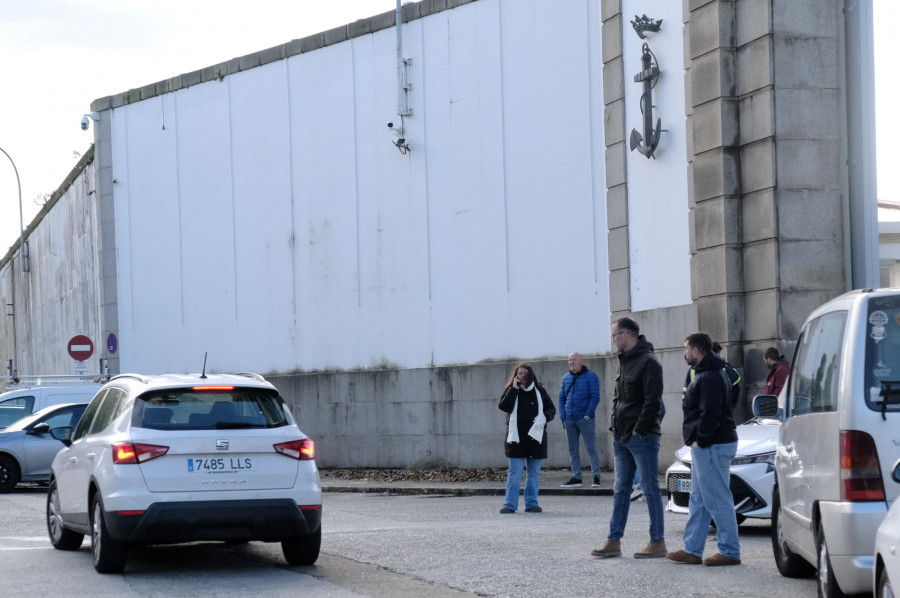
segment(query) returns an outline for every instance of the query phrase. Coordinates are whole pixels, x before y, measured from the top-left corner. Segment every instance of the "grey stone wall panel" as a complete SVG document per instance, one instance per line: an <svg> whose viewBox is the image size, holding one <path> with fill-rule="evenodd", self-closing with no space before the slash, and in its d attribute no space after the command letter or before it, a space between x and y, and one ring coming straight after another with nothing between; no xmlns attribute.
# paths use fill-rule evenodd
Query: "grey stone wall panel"
<svg viewBox="0 0 900 598"><path fill-rule="evenodd" d="M621 14L617 14L609 19L604 21L602 25L601 37L602 41L602 60L604 64L618 57L622 56L622 37L623 33L622 29L623 19Z"/></svg>
<svg viewBox="0 0 900 598"><path fill-rule="evenodd" d="M786 240L822 240L842 242L843 237L843 208L841 200L842 195L840 190L780 190L775 192L777 213L781 237Z"/></svg>
<svg viewBox="0 0 900 598"><path fill-rule="evenodd" d="M607 147L624 142L625 138L625 104L624 99L620 99L607 104L604 113L604 140Z"/></svg>
<svg viewBox="0 0 900 598"><path fill-rule="evenodd" d="M745 194L742 198L743 203L741 212L742 222L742 238L745 243L751 243L774 237L776 233L776 218L775 195L774 189L770 188L759 191Z"/></svg>
<svg viewBox="0 0 900 598"><path fill-rule="evenodd" d="M739 138L738 104L736 100L724 99L717 99L695 107L691 119L691 125L693 148L699 153L723 146L732 146L737 145Z"/></svg>
<svg viewBox="0 0 900 598"><path fill-rule="evenodd" d="M771 9L773 14L772 25L775 35L780 36L813 37L823 35L838 36L838 3L833 0L771 0Z"/></svg>
<svg viewBox="0 0 900 598"><path fill-rule="evenodd" d="M769 87L773 83L772 44L771 38L763 37L738 48L736 55L736 63L739 74L736 90L738 95L742 96L755 91Z"/></svg>
<svg viewBox="0 0 900 598"><path fill-rule="evenodd" d="M684 88L685 114L689 116L693 114L693 97L691 92L692 86L692 71L690 68L686 68L684 72Z"/></svg>
<svg viewBox="0 0 900 598"><path fill-rule="evenodd" d="M628 222L627 189L627 185L619 185L612 188L607 191L607 225L610 230L620 227L627 226Z"/></svg>
<svg viewBox="0 0 900 598"><path fill-rule="evenodd" d="M708 4L723 1L721 0L688 0L688 7L693 15L693 12Z"/></svg>
<svg viewBox="0 0 900 598"><path fill-rule="evenodd" d="M719 49L694 59L691 66L691 95L693 107L723 96L734 96L736 92L735 79L736 81L735 53L734 49Z"/></svg>
<svg viewBox="0 0 900 598"><path fill-rule="evenodd" d="M740 151L741 161L741 188L745 194L774 187L776 183L776 147L774 139L769 138L743 146Z"/></svg>
<svg viewBox="0 0 900 598"><path fill-rule="evenodd" d="M628 227L622 227L610 230L607 238L608 240L609 266L610 270L618 270L628 268L630 263L628 236Z"/></svg>
<svg viewBox="0 0 900 598"><path fill-rule="evenodd" d="M732 341L745 339L744 323L746 320L743 296L722 294L698 299L698 330L705 332L711 336L713 340L721 343L728 339Z"/></svg>
<svg viewBox="0 0 900 598"><path fill-rule="evenodd" d="M840 91L836 89L802 88L798 89L775 89L775 121L779 123L778 134L779 140L798 139L838 139L841 135L841 102Z"/></svg>
<svg viewBox="0 0 900 598"><path fill-rule="evenodd" d="M838 88L840 84L839 55L839 38L809 38L787 37L773 39L774 73L774 80L777 88Z"/></svg>
<svg viewBox="0 0 900 598"><path fill-rule="evenodd" d="M611 271L609 276L610 284L610 310L613 312L626 312L630 310L630 269L624 269Z"/></svg>
<svg viewBox="0 0 900 598"><path fill-rule="evenodd" d="M741 171L738 150L730 148L722 148L696 154L693 161L693 182L694 188L693 198L698 202L723 195L734 196L740 192L740 175Z"/></svg>
<svg viewBox="0 0 900 598"><path fill-rule="evenodd" d="M745 339L749 341L767 339L779 338L779 309L778 292L773 289L763 291L747 293L744 298L746 316L745 331Z"/></svg>
<svg viewBox="0 0 900 598"><path fill-rule="evenodd" d="M843 286L843 247L839 242L832 240L799 241L781 240L779 244L779 262L781 289L785 291L814 291Z"/></svg>
<svg viewBox="0 0 900 598"><path fill-rule="evenodd" d="M779 264L776 258L778 249L778 245L774 238L756 243L744 245L744 287L747 292L775 289L778 285L779 269Z"/></svg>
<svg viewBox="0 0 900 598"><path fill-rule="evenodd" d="M735 18L733 2L712 2L696 9L691 14L689 38L690 42L690 58L692 59L722 47L731 47L735 46L734 26Z"/></svg>
<svg viewBox="0 0 900 598"><path fill-rule="evenodd" d="M735 8L736 36L736 45L742 46L770 34L771 0L737 0Z"/></svg>
<svg viewBox="0 0 900 598"><path fill-rule="evenodd" d="M840 176L842 169L839 139L831 140L784 140L779 142L776 158L777 187L781 190L832 190L840 188Z"/></svg>
<svg viewBox="0 0 900 598"><path fill-rule="evenodd" d="M691 212L695 231L695 246L698 251L725 244L738 244L741 240L741 226L740 199L719 197L714 199L698 203Z"/></svg>
<svg viewBox="0 0 900 598"><path fill-rule="evenodd" d="M611 60L603 66L603 101L608 104L618 100L624 99L624 80L623 57L619 56Z"/></svg>
<svg viewBox="0 0 900 598"><path fill-rule="evenodd" d="M775 136L775 95L771 87L765 87L743 97L739 100L739 137L741 146Z"/></svg>
<svg viewBox="0 0 900 598"><path fill-rule="evenodd" d="M604 22L621 13L621 0L601 0L601 18Z"/></svg>
<svg viewBox="0 0 900 598"><path fill-rule="evenodd" d="M694 147L694 135L689 132L694 132L693 115L687 115L685 126L686 126L686 131L690 133L685 135L685 144L686 156L693 157L695 152Z"/></svg>
<svg viewBox="0 0 900 598"><path fill-rule="evenodd" d="M843 293L843 281L834 275L836 285L818 290L785 290L781 292L780 301L780 309L781 327L779 333L771 338L786 339L796 341L803 323L810 313L821 304Z"/></svg>
<svg viewBox="0 0 900 598"><path fill-rule="evenodd" d="M607 187L610 188L620 185L626 184L626 164L625 153L626 147L624 141L606 148L605 156L606 180Z"/></svg>

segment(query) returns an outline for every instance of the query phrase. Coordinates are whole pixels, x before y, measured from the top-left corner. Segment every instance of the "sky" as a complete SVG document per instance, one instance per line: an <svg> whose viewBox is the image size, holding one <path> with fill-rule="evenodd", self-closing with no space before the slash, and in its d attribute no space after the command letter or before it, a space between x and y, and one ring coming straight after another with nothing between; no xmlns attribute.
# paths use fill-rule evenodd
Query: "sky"
<svg viewBox="0 0 900 598"><path fill-rule="evenodd" d="M95 100L216 64L396 8L395 0L165 0L0 0L0 146L13 161L0 153L0 258L19 237L19 207L16 169L20 183L25 228L40 209L41 201L56 190L93 141L93 130L81 131L80 121ZM900 203L900 169L896 165L899 150L891 142L900 138L900 117L890 111L900 93L900 78L891 71L899 52L891 42L890 24L900 22L900 3L896 0L870 0L874 2L877 142L878 199Z"/></svg>

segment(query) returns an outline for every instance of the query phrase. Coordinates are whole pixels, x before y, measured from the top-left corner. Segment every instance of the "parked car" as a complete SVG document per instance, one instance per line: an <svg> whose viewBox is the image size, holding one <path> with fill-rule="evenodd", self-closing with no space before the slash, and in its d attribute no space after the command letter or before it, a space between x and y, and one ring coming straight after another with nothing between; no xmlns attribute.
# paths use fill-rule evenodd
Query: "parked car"
<svg viewBox="0 0 900 598"><path fill-rule="evenodd" d="M321 489L313 441L303 434L276 388L258 374L145 376L126 374L113 377L90 403L78 425L73 429L56 429L53 434L66 444L52 462L46 516L51 545L60 550L78 550L86 533L91 535L94 566L100 573L119 572L125 569L129 545L181 543L206 540L235 542L254 541L280 542L285 559L292 565L310 565L318 559L321 537Z"/></svg>
<svg viewBox="0 0 900 598"><path fill-rule="evenodd" d="M0 394L0 431L22 418L48 406L66 403L89 402L100 388L101 384L89 383L84 384L62 385L39 385L16 389Z"/></svg>
<svg viewBox="0 0 900 598"><path fill-rule="evenodd" d="M821 597L873 591L874 541L877 529L900 491L900 486L890 483L891 467L900 457L900 289L851 291L813 310L801 329L792 364L792 371L780 398L758 397L754 401L754 413L774 415L779 407L784 419L780 429L775 461L775 488L772 494L773 553L780 573L791 578L816 573Z"/></svg>
<svg viewBox="0 0 900 598"><path fill-rule="evenodd" d="M768 417L755 417L737 427L738 448L731 465L730 488L734 497L734 506L739 524L747 518L760 518L767 519L771 517L771 499L774 482L774 461L780 420ZM676 452L676 461L666 470L666 484L668 492L667 510L676 513L687 514L691 488L691 447L684 446Z"/></svg>
<svg viewBox="0 0 900 598"><path fill-rule="evenodd" d="M886 517L879 527L875 538L875 562L873 580L876 598L891 598L896 595L893 590L893 583L900 583L900 501L895 499ZM900 460L894 466L892 477L893 482L900 484Z"/></svg>
<svg viewBox="0 0 900 598"><path fill-rule="evenodd" d="M87 401L79 404L72 403L50 406L19 420L0 432L0 493L10 493L19 482L40 482L45 483L49 480L50 466L57 452L63 448L63 443L50 435L50 430L57 427L70 427L76 425L87 406Z"/></svg>

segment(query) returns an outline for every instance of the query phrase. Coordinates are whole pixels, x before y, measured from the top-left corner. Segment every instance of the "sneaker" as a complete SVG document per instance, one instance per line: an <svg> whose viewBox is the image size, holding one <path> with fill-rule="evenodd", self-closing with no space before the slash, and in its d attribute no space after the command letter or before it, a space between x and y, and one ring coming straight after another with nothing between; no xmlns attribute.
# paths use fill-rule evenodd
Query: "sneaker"
<svg viewBox="0 0 900 598"><path fill-rule="evenodd" d="M543 509L539 506L533 506L525 509L525 512L532 513L541 513Z"/></svg>
<svg viewBox="0 0 900 598"><path fill-rule="evenodd" d="M598 476L594 476L593 478L592 487L595 488L600 487L600 477Z"/></svg>
<svg viewBox="0 0 900 598"><path fill-rule="evenodd" d="M703 560L703 564L707 566L718 566L741 565L741 559L733 559L725 556L717 552L716 554Z"/></svg>
<svg viewBox="0 0 900 598"><path fill-rule="evenodd" d="M511 514L516 512L512 509L505 507L504 507L499 510L500 514Z"/></svg>
<svg viewBox="0 0 900 598"><path fill-rule="evenodd" d="M566 488L573 488L582 486L582 480L574 477L571 478L571 479L561 485L561 487Z"/></svg>
<svg viewBox="0 0 900 598"><path fill-rule="evenodd" d="M701 557L688 553L683 550L680 550L666 554L667 558L677 563L695 565L703 563Z"/></svg>
<svg viewBox="0 0 900 598"><path fill-rule="evenodd" d="M634 484L630 497L630 501L635 501L639 499L643 496L643 492L641 488L640 484Z"/></svg>
<svg viewBox="0 0 900 598"><path fill-rule="evenodd" d="M662 557L667 556L667 550L664 539L656 542L651 542L642 550L633 554L635 559L661 558Z"/></svg>
<svg viewBox="0 0 900 598"><path fill-rule="evenodd" d="M604 546L598 549L594 549L591 553L592 556L602 558L621 557L621 542L608 539L604 545Z"/></svg>

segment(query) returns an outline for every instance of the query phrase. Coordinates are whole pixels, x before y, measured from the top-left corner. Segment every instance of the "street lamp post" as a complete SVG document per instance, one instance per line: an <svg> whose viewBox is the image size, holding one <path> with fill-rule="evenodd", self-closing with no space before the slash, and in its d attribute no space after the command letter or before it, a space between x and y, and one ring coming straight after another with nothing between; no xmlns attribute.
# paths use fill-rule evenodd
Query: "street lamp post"
<svg viewBox="0 0 900 598"><path fill-rule="evenodd" d="M20 218L20 242L21 264L23 272L29 272L30 269L27 258L27 246L24 240L24 235L23 212L21 190L21 184L16 166L10 155L1 147L0 150L10 161L13 167L17 181Z"/></svg>

